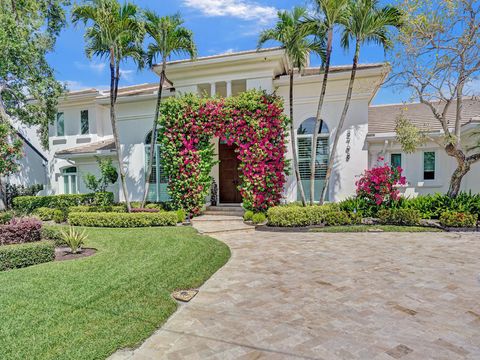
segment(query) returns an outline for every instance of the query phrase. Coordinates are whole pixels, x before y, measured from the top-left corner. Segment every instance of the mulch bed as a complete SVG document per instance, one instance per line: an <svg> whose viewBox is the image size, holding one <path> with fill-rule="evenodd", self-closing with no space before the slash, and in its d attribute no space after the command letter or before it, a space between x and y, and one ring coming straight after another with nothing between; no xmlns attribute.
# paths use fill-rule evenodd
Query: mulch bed
<svg viewBox="0 0 480 360"><path fill-rule="evenodd" d="M90 248L83 248L81 252L80 253L74 254L70 253L69 248L65 247L55 248L55 261L60 261L73 260L94 255L97 251L96 249Z"/></svg>

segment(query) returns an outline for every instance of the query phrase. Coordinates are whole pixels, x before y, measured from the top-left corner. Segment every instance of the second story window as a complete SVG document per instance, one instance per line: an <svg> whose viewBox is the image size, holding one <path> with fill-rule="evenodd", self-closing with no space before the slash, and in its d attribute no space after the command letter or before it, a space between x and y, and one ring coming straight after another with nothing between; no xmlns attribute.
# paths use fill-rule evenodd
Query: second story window
<svg viewBox="0 0 480 360"><path fill-rule="evenodd" d="M423 164L424 170L424 180L434 180L435 178L435 152L424 152L424 166Z"/></svg>
<svg viewBox="0 0 480 360"><path fill-rule="evenodd" d="M80 132L82 135L86 135L90 133L89 124L89 117L88 110L82 110L81 113L81 117Z"/></svg>
<svg viewBox="0 0 480 360"><path fill-rule="evenodd" d="M59 136L65 136L64 114L63 112L59 112L58 114L57 112L56 125L56 135Z"/></svg>
<svg viewBox="0 0 480 360"><path fill-rule="evenodd" d="M401 169L402 167L402 155L399 153L392 153L390 156L390 163L391 167L396 168L400 167Z"/></svg>

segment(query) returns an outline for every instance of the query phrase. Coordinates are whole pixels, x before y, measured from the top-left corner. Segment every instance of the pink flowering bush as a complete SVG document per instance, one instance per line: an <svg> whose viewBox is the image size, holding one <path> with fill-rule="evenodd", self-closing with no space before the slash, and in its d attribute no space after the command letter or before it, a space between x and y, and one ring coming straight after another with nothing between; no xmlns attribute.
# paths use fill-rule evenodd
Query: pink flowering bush
<svg viewBox="0 0 480 360"><path fill-rule="evenodd" d="M370 203L379 206L387 206L400 199L400 193L398 189L398 185L406 185L406 178L402 174L403 170L399 167L395 168L385 163L385 165L373 167L372 169L366 170L356 183L357 188L356 192L358 198L364 199Z"/></svg>
<svg viewBox="0 0 480 360"><path fill-rule="evenodd" d="M285 159L286 146L285 139L287 119L283 114L282 102L277 97L253 90L243 93L238 96L225 99L202 99L193 95L168 99L163 103L159 124L161 128L158 141L161 145L162 165L169 178L169 194L175 207L183 209L192 216L199 213L210 191L212 179L210 175L212 168L215 164L212 138L216 137L230 145L237 144L237 156L240 161L241 179L240 190L245 208L261 212L278 204L281 198L286 178L287 163Z"/></svg>

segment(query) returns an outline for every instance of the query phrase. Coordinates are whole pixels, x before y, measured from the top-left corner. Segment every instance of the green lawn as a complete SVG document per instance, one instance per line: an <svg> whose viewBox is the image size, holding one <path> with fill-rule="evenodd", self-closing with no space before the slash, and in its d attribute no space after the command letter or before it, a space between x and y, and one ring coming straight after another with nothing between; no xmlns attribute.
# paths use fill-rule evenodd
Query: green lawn
<svg viewBox="0 0 480 360"><path fill-rule="evenodd" d="M91 257L72 261L49 263L0 273L0 360L13 359L104 359L118 349L137 345L155 331L176 309L176 302L169 297L173 290L198 287L229 260L230 252L226 245L209 237L198 235L193 228L169 228L117 229L88 229L89 239L86 245L98 249L98 253Z"/></svg>
<svg viewBox="0 0 480 360"><path fill-rule="evenodd" d="M328 227L312 229L311 232L341 233L356 232L368 232L378 230L385 232L441 232L441 229L425 227L413 226L406 226L384 225L356 225L352 226L328 226Z"/></svg>

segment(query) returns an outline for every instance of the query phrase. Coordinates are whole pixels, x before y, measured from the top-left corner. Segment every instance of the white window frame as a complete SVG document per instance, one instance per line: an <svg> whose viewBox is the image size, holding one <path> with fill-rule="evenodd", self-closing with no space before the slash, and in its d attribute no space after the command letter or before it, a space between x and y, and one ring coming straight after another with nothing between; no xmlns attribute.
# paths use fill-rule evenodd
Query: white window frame
<svg viewBox="0 0 480 360"><path fill-rule="evenodd" d="M61 111L59 112L57 112L55 124L55 133L56 137L65 137L65 132L66 134L65 127L65 112ZM59 115L62 114L63 118L63 133L61 136L59 133Z"/></svg>
<svg viewBox="0 0 480 360"><path fill-rule="evenodd" d="M78 194L79 192L78 172L78 168L74 167L76 168L76 172L66 173L65 170L70 168L72 167L66 167L61 170L62 178L63 194ZM68 193L65 185L65 178L68 178ZM73 187L72 184L75 184L76 192L74 193L70 191Z"/></svg>

